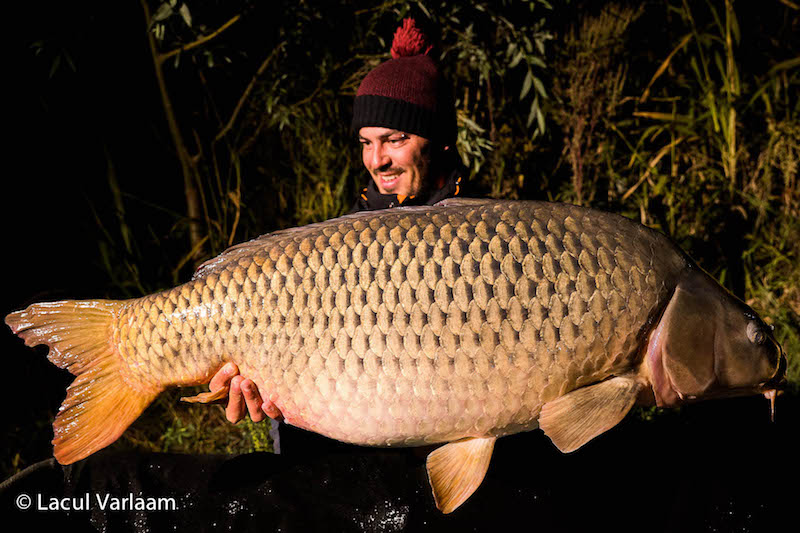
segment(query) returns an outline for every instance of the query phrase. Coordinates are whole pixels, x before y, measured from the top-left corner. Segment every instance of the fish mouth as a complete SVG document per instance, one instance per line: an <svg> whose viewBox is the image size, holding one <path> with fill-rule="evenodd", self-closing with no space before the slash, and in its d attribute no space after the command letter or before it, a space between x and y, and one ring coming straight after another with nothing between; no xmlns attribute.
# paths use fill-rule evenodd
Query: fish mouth
<svg viewBox="0 0 800 533"><path fill-rule="evenodd" d="M703 399L716 399L738 397L757 395L762 395L769 401L770 407L770 420L774 422L775 416L775 399L784 392L788 382L786 377L786 373L788 365L787 360L782 350L779 345L780 353L779 359L775 372L771 378L766 381L747 387L725 388L713 388L700 395L686 395L677 390L671 382L670 383L681 402L691 402Z"/></svg>

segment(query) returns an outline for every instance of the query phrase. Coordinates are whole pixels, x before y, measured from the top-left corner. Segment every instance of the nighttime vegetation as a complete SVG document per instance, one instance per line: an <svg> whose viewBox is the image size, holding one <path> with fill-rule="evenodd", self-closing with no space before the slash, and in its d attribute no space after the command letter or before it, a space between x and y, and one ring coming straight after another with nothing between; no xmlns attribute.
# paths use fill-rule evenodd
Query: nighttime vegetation
<svg viewBox="0 0 800 533"><path fill-rule="evenodd" d="M800 4L787 0L704 2L673 0L646 2L548 2L544 0L377 2L342 0L337 2L142 0L116 15L116 2L63 6L50 23L33 24L24 42L33 113L48 129L38 150L57 146L51 161L30 163L42 173L81 177L74 189L62 183L53 190L74 200L70 208L55 208L57 200L38 199L77 229L82 274L51 276L43 269L35 286L16 286L6 312L35 300L60 297L135 297L187 281L196 267L231 245L277 229L329 219L347 212L366 177L349 123L353 97L363 75L387 58L392 35L402 18L411 15L438 40L435 52L454 85L459 124L458 149L470 172L469 189L494 198L563 201L621 213L669 235L705 269L769 321L789 360L790 395L796 395L800 376L800 112ZM196 453L236 453L269 449L268 422L228 424L220 407L179 405L183 390L163 394L114 446L131 449ZM50 424L68 378L39 360L26 376L48 371L55 385L41 384L53 397L33 404L30 416L11 422L2 463L4 478L49 454ZM62 136L60 124L68 123L89 133Z"/></svg>

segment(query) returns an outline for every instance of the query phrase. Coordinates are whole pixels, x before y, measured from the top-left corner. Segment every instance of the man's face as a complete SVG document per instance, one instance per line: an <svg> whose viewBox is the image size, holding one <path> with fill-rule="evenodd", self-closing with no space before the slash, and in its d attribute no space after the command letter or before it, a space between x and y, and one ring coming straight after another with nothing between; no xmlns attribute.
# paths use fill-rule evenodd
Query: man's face
<svg viewBox="0 0 800 533"><path fill-rule="evenodd" d="M420 136L382 127L364 127L359 130L359 139L362 146L362 161L372 177L380 193L410 196L418 194L424 182L428 177L430 166L430 141Z"/></svg>

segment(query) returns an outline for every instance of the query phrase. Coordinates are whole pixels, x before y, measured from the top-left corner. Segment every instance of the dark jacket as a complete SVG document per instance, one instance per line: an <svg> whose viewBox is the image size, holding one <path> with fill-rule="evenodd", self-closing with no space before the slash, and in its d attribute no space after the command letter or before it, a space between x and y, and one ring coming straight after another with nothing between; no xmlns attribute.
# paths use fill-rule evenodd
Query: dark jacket
<svg viewBox="0 0 800 533"><path fill-rule="evenodd" d="M433 205L444 199L463 195L462 176L466 173L464 168L456 168L449 175L445 183L440 189L433 191L424 191L416 196L408 196L392 194L380 194L374 181L370 178L367 186L363 188L351 209L349 213L371 210L385 209L402 206L421 205Z"/></svg>

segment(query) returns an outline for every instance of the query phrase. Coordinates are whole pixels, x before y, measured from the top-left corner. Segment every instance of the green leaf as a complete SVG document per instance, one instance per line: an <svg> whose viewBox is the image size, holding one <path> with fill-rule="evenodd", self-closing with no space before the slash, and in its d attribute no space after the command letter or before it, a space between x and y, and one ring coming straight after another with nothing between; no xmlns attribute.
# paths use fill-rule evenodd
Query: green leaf
<svg viewBox="0 0 800 533"><path fill-rule="evenodd" d="M524 99L530 90L531 86L532 86L533 80L532 72L529 69L524 80L521 92L519 98L520 100Z"/></svg>
<svg viewBox="0 0 800 533"><path fill-rule="evenodd" d="M171 6L166 3L162 3L159 7L156 12L153 16L153 21L158 22L162 21L172 15L173 11Z"/></svg>
<svg viewBox="0 0 800 533"><path fill-rule="evenodd" d="M540 134L544 134L545 130L545 119L540 107L537 102L537 104L535 107L538 126L538 130Z"/></svg>
<svg viewBox="0 0 800 533"><path fill-rule="evenodd" d="M527 59L528 64L531 66L536 66L542 68L546 68L546 64L543 61L543 60L538 57L534 56L529 56Z"/></svg>
<svg viewBox="0 0 800 533"><path fill-rule="evenodd" d="M784 70L795 68L800 66L800 55L798 57L783 61L773 66L769 71L767 75L769 77L775 76L779 71Z"/></svg>
<svg viewBox="0 0 800 533"><path fill-rule="evenodd" d="M544 86L541 81L538 77L534 77L533 80L534 85L537 93L546 99L547 98L547 94L545 89Z"/></svg>
<svg viewBox="0 0 800 533"><path fill-rule="evenodd" d="M538 105L536 105L532 104L530 110L529 114L526 121L526 127L530 127L533 121L536 116L536 111L538 107ZM536 101L533 102L536 103Z"/></svg>
<svg viewBox="0 0 800 533"><path fill-rule="evenodd" d="M189 10L188 6L184 3L182 3L179 9L180 14L187 26L192 27L192 19Z"/></svg>
<svg viewBox="0 0 800 533"><path fill-rule="evenodd" d="M60 54L55 57L55 58L51 66L48 77L51 78L53 77L59 66L61 61L61 56Z"/></svg>

